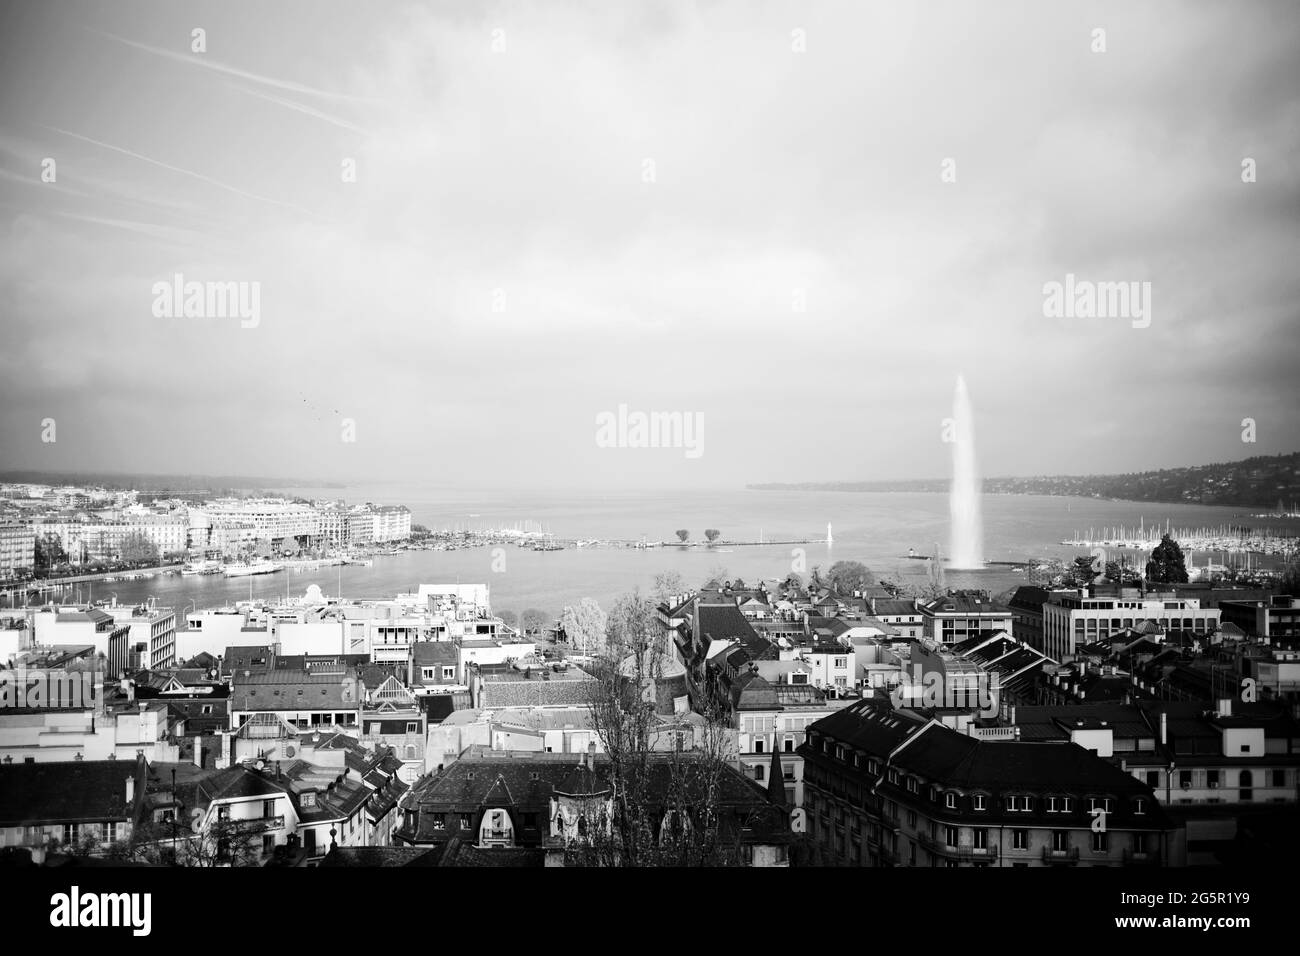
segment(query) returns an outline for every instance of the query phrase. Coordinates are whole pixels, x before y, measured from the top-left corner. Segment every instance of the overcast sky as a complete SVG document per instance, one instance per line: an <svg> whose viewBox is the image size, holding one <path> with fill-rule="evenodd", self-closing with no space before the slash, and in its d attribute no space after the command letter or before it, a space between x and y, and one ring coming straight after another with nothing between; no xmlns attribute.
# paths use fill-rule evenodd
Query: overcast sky
<svg viewBox="0 0 1300 956"><path fill-rule="evenodd" d="M1294 3L654 3L313 3L6 4L0 14L0 467L306 476L343 480L428 478L472 487L735 486L750 482L944 476L951 451L940 439L959 372L968 379L985 475L1132 471L1300 449L1300 161L1300 12ZM1122 318L1045 318L1043 285L1071 274L1088 281L1151 282L1149 328ZM156 317L153 285L181 273L186 280L260 283L260 319ZM598 448L595 418L619 408L703 415L702 450ZM1242 419L1255 419L1257 442L1242 442ZM56 442L41 441L45 418L56 420ZM193 52L193 29L205 30L206 52ZM55 159L56 181L42 182L44 159ZM1245 158L1254 159L1256 183L1242 182Z"/></svg>

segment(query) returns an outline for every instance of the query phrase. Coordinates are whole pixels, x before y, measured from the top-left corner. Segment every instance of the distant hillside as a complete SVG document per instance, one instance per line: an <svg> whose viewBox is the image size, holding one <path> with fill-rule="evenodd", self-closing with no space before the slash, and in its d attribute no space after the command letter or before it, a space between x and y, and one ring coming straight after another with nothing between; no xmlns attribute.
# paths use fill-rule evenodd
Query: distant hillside
<svg viewBox="0 0 1300 956"><path fill-rule="evenodd" d="M64 472L32 470L12 470L0 472L0 482L53 485L77 485L141 491L187 493L230 490L249 491L290 487L316 487L341 488L345 485L311 479L234 476L140 474L90 471Z"/></svg>
<svg viewBox="0 0 1300 956"><path fill-rule="evenodd" d="M1242 461L1115 475L1006 477L984 479L983 486L986 493L1056 495L1107 498L1157 502L1190 502L1199 504L1239 506L1275 510L1280 500L1288 511L1294 502L1300 503L1300 451L1284 455L1254 457ZM922 480L875 482L823 482L750 484L746 487L756 490L802 490L867 492L947 492L949 479Z"/></svg>

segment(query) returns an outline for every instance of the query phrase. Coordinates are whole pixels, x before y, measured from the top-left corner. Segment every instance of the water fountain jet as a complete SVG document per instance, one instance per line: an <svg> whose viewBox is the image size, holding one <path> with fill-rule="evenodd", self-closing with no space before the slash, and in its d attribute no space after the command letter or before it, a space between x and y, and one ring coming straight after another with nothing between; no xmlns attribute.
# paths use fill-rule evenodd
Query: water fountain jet
<svg viewBox="0 0 1300 956"><path fill-rule="evenodd" d="M979 570L984 568L981 486L974 446L973 415L964 376L959 375L955 387L953 409L953 479L950 494L951 538L950 542L949 567L954 569Z"/></svg>

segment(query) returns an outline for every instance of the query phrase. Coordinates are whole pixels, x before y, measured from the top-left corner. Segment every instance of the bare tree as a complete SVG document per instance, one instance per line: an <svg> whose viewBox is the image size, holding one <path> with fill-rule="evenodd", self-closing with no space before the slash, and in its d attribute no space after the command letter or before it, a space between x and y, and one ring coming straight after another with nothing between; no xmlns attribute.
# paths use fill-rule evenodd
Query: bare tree
<svg viewBox="0 0 1300 956"><path fill-rule="evenodd" d="M586 655L598 655L604 651L607 622L607 616L594 599L584 597L577 607L565 606L561 616L561 626L571 647L578 653Z"/></svg>
<svg viewBox="0 0 1300 956"><path fill-rule="evenodd" d="M686 586L682 577L677 571L667 570L656 575L654 580L653 593L656 600L662 603L668 601L674 596L686 592Z"/></svg>
<svg viewBox="0 0 1300 956"><path fill-rule="evenodd" d="M693 727L689 748L682 732L666 752L654 752L655 741L666 728L655 710L655 688L668 660L668 635L651 602L636 592L618 599L609 616L606 656L599 664L588 702L593 726L604 747L603 780L608 782L605 810L585 825L583 838L570 844L567 853L570 863L608 866L724 865L742 861L739 836L743 820L729 832L723 827L719 809L727 766L734 753L724 707L709 700L703 706L704 725Z"/></svg>

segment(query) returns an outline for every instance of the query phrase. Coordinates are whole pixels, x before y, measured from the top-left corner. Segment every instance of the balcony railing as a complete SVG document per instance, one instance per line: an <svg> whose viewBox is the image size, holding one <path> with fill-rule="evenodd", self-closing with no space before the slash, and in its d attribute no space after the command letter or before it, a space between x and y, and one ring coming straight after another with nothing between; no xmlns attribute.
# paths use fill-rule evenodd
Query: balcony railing
<svg viewBox="0 0 1300 956"><path fill-rule="evenodd" d="M1054 849L1046 846L1042 848L1042 859L1044 863L1077 863L1079 858L1080 852L1078 847L1071 847L1064 849Z"/></svg>
<svg viewBox="0 0 1300 956"><path fill-rule="evenodd" d="M256 833L279 829L284 826L284 815L251 819L228 819L220 820L219 823L228 826L234 833Z"/></svg>
<svg viewBox="0 0 1300 956"><path fill-rule="evenodd" d="M918 835L919 843L929 851L952 859L967 860L993 860L998 858L998 847L994 845L978 848L969 844L953 846L939 840L935 837L923 832Z"/></svg>

